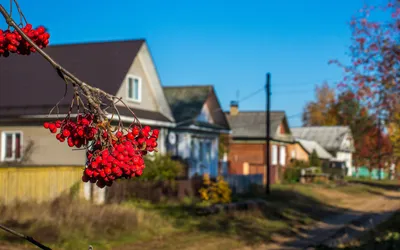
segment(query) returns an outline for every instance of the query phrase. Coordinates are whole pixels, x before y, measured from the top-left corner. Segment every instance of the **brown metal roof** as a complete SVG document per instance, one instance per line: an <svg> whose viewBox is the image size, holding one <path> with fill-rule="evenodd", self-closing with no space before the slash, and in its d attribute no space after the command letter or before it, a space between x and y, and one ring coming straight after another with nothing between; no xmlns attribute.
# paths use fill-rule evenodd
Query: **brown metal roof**
<svg viewBox="0 0 400 250"><path fill-rule="evenodd" d="M12 55L8 58L0 57L0 116L14 116L26 114L47 114L51 108L63 97L65 89L65 84L50 64L38 54L33 54L28 56ZM100 88L111 94L116 94L128 71L145 40L129 40L125 41L103 42L74 44L50 46L44 51L69 71L82 80L93 86ZM141 110L134 110L139 118L143 118L170 121L164 116L156 112L152 112ZM67 96L59 105L65 105L70 103L72 95L72 89L69 85Z"/></svg>

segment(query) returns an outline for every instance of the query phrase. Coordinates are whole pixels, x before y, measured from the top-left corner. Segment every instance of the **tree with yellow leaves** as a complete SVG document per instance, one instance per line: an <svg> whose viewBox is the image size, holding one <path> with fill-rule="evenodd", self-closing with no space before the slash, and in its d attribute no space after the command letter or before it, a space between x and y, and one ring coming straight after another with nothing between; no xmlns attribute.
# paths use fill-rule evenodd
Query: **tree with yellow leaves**
<svg viewBox="0 0 400 250"><path fill-rule="evenodd" d="M336 101L335 94L335 88L330 88L327 81L320 86L316 86L315 91L316 96L316 100L308 103L305 108L303 114L303 122L304 126L330 126L338 124L336 118L337 118L335 106Z"/></svg>

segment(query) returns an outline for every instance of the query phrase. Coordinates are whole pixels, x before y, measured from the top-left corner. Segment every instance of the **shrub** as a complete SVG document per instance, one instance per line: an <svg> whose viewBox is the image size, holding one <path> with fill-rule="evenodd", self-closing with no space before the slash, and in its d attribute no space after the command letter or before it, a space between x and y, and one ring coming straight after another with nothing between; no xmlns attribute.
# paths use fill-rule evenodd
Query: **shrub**
<svg viewBox="0 0 400 250"><path fill-rule="evenodd" d="M227 203L231 202L231 196L232 192L228 184L223 178L222 176L218 176L216 182L210 180L210 178L208 174L207 174L203 176L203 187L199 190L200 196L203 201L209 202L213 204L222 203Z"/></svg>
<svg viewBox="0 0 400 250"><path fill-rule="evenodd" d="M296 168L309 168L310 166L309 162L301 160L293 159L292 159L289 165L289 167Z"/></svg>
<svg viewBox="0 0 400 250"><path fill-rule="evenodd" d="M139 178L140 180L151 181L162 181L173 180L181 174L184 168L182 163L178 161L174 160L173 161L169 155L163 155L157 154L153 157L145 157L145 170L143 171L143 175Z"/></svg>
<svg viewBox="0 0 400 250"><path fill-rule="evenodd" d="M310 163L311 166L314 167L321 167L321 162L317 153L315 149L314 149L311 154L309 159Z"/></svg>
<svg viewBox="0 0 400 250"><path fill-rule="evenodd" d="M283 177L284 182L291 183L295 183L300 181L301 173L301 168L297 167L289 167L291 168L287 168L284 172Z"/></svg>

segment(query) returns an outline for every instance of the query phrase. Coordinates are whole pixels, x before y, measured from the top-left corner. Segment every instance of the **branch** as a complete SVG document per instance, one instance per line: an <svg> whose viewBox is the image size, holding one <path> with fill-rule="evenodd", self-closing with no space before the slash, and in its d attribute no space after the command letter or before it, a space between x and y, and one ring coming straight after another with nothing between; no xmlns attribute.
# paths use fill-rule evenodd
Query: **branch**
<svg viewBox="0 0 400 250"><path fill-rule="evenodd" d="M40 55L50 63L57 72L57 73L66 83L70 82L74 85L77 85L81 89L89 104L93 107L93 111L97 112L99 116L100 121L104 121L107 117L104 111L100 107L102 103L100 99L95 97L95 94L102 95L110 101L113 102L114 100L119 98L100 89L95 87L91 86L78 78L58 63L30 39L21 29L7 12L4 7L0 3L0 12L6 20L7 24L15 29ZM125 106L126 104L120 100Z"/></svg>
<svg viewBox="0 0 400 250"><path fill-rule="evenodd" d="M30 236L26 236L13 230L6 227L0 224L0 229L2 229L7 232L12 234L18 237L28 241L31 243L44 250L52 250L52 249L46 246L45 246L31 237Z"/></svg>

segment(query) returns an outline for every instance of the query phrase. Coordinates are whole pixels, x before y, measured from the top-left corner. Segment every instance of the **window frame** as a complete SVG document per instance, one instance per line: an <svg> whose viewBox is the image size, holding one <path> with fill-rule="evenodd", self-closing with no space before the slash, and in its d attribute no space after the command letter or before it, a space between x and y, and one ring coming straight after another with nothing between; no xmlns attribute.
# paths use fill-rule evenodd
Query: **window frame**
<svg viewBox="0 0 400 250"><path fill-rule="evenodd" d="M14 130L12 131L2 131L1 134L1 158L0 160L3 162L7 162L20 161L23 157L23 132L19 130ZM6 154L7 147L6 142L6 136L7 134L11 134L12 136L12 157L7 159ZM20 156L17 160L15 156L16 152L16 134L20 134Z"/></svg>
<svg viewBox="0 0 400 250"><path fill-rule="evenodd" d="M141 103L142 99L142 78L136 75L129 74L126 78L126 97L129 102L140 103ZM133 98L135 97L130 97L129 94L129 80L131 79L133 80L133 84L132 88L133 92L132 94L134 94L134 84L135 80L138 80L138 99Z"/></svg>

